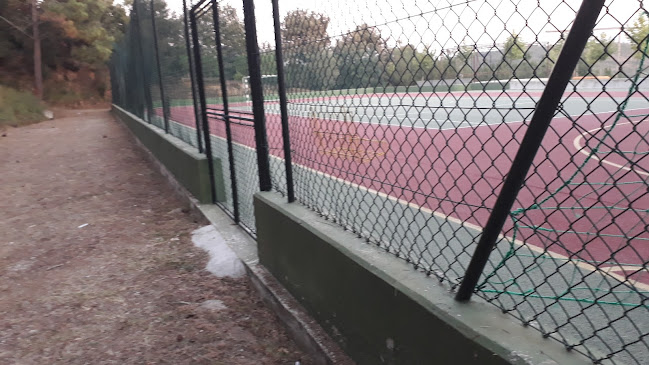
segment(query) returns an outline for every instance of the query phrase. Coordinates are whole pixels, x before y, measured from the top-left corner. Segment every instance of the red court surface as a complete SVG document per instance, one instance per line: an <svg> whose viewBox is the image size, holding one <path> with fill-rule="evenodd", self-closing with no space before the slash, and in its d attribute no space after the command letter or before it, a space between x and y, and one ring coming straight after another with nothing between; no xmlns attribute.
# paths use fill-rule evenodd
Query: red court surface
<svg viewBox="0 0 649 365"><path fill-rule="evenodd" d="M648 117L642 116L620 119L607 137L603 135L616 120L616 113L609 112L569 119L560 117L553 120L525 184L518 195L513 214L504 228L505 235L553 253L588 262L600 268L645 284L649 283L649 275L635 267L649 260L649 235L643 221L649 207L649 196L646 182L649 170L648 141L642 137L649 135L649 123L639 123ZM527 123L520 122L440 130L299 117L289 117L293 163L294 163L478 226L484 226L527 128ZM266 118L270 154L283 158L280 115L267 113ZM232 123L233 142L254 148L254 131L250 122ZM171 119L193 125L193 112L192 106L172 108ZM225 138L225 123L210 117L210 134ZM640 151L635 154L606 153L590 154L596 146L601 151ZM649 108L628 114L640 115L649 113ZM626 96L626 92L617 92L618 96ZM587 93L580 92L579 97L585 97ZM602 93L594 91L592 97Z"/></svg>

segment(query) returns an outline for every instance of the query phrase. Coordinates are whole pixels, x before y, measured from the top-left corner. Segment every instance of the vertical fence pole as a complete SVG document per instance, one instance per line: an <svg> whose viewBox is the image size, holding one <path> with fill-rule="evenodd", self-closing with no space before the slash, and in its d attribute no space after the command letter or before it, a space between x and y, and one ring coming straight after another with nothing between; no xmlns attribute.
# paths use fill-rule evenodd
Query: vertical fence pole
<svg viewBox="0 0 649 365"><path fill-rule="evenodd" d="M290 203L295 201L291 153L290 134L288 122L287 99L286 93L283 54L282 50L278 0L272 0L275 38L275 51L276 57L278 89L280 104L283 146L284 152L288 202Z"/></svg>
<svg viewBox="0 0 649 365"><path fill-rule="evenodd" d="M135 107L135 114L139 116L146 121L150 123L150 121L144 112L146 105L146 91L147 87L144 75L144 70L142 66L143 57L139 14L138 9L138 0L135 0L133 4L133 16L132 24L134 24L134 28L136 44L135 51L136 56L131 58L134 60L132 67L136 77L141 83L142 95L137 99L140 99Z"/></svg>
<svg viewBox="0 0 649 365"><path fill-rule="evenodd" d="M140 23L142 14L137 10L138 6L139 0L135 0L133 7L136 15L136 19L138 48L139 61L138 65L140 66L139 69L142 79L143 84L144 100L146 104L147 114L147 118L144 119L150 123L152 122L153 106L152 99L150 91L150 81L149 76L146 65L144 63L144 57L142 41L141 22Z"/></svg>
<svg viewBox="0 0 649 365"><path fill-rule="evenodd" d="M213 20L217 53L217 57L219 76L221 87L223 106L223 111L225 122L228 154L232 193L234 221L239 224L240 219L238 199L238 194L236 176L231 128L229 113L229 107L227 89L222 52L221 36L220 32L218 6L216 1L212 0Z"/></svg>
<svg viewBox="0 0 649 365"><path fill-rule="evenodd" d="M189 29L189 20L187 12L186 0L183 0L184 31L187 53L189 68L192 93L192 100L194 108L194 112L196 132L197 144L199 153L203 153L203 149L201 135L201 128L199 116L199 109L196 92L195 72L193 62L194 64L191 47Z"/></svg>
<svg viewBox="0 0 649 365"><path fill-rule="evenodd" d="M566 88L595 25L596 21L603 6L605 0L583 0L574 22L540 99L538 103L534 114L510 169L496 202L481 236L456 296L457 301L466 301L470 299L489 258L519 192L524 183L525 179Z"/></svg>
<svg viewBox="0 0 649 365"><path fill-rule="evenodd" d="M270 191L272 187L270 175L269 152L264 111L262 82L261 78L259 49L257 39L254 8L254 0L243 0L244 20L250 86L254 119L255 136L259 175L260 191Z"/></svg>
<svg viewBox="0 0 649 365"><path fill-rule="evenodd" d="M161 101L163 112L164 125L165 133L169 133L169 120L167 100L166 101L162 76L160 59L159 54L159 47L155 17L155 13L154 0L151 0L150 4L151 8L152 27L154 44L154 49L158 74L158 78L160 90Z"/></svg>
<svg viewBox="0 0 649 365"><path fill-rule="evenodd" d="M198 39L197 23L195 15L192 10L190 13L190 20L192 36L193 49L195 64L197 86L201 108L201 118L203 129L203 133L205 145L205 152L208 162L208 166L212 203L216 203L216 193L214 173L213 158L211 148L209 122L207 118L206 103L203 81L202 62L201 63L200 49Z"/></svg>

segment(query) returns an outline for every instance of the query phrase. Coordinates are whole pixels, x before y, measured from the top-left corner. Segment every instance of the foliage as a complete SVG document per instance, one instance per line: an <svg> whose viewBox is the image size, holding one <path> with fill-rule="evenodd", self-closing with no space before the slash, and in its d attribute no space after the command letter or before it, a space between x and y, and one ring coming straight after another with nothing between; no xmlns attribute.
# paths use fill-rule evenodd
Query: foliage
<svg viewBox="0 0 649 365"><path fill-rule="evenodd" d="M236 9L229 5L219 6L218 13L218 17L225 77L226 80L241 80L242 77L247 75L247 63L245 43L245 35L243 23L239 18L236 12ZM210 12L198 18L197 25L198 36L201 46L201 57L204 64L209 66L203 69L205 77L213 78L218 77L217 54L215 36L212 13ZM182 19L178 18L179 26L182 26Z"/></svg>
<svg viewBox="0 0 649 365"><path fill-rule="evenodd" d="M634 26L627 30L627 35L629 39L637 50L638 51L634 55L635 57L640 58L644 55L647 38L649 35L649 22L646 15L642 14L644 15L640 15L636 21L634 21Z"/></svg>
<svg viewBox="0 0 649 365"><path fill-rule="evenodd" d="M580 76L584 76L591 72L591 68L599 61L605 60L617 50L617 45L611 40L607 38L606 34L602 33L599 37L591 37L588 41L582 54L581 59L577 66L577 74Z"/></svg>
<svg viewBox="0 0 649 365"><path fill-rule="evenodd" d="M43 120L42 107L38 99L30 93L18 91L12 88L0 86L0 129L4 126L15 126L39 121Z"/></svg>
<svg viewBox="0 0 649 365"><path fill-rule="evenodd" d="M298 9L289 12L284 18L281 28L281 32L283 43L287 49L297 50L301 49L305 50L323 48L329 46L330 42L327 29L331 18L321 14L304 10Z"/></svg>
<svg viewBox="0 0 649 365"><path fill-rule="evenodd" d="M97 75L101 75L110 56L114 42L120 38L128 19L123 8L109 0L41 0L39 4L39 29L41 44L43 71L44 77L59 81L76 81L75 73L82 69L89 70ZM3 84L26 88L33 76L34 62L33 64L34 42L31 33L31 2L23 0L8 0L0 2L0 11L7 21L0 21L0 77ZM106 84L106 81L97 81L97 85ZM101 90L95 90L93 95L99 95Z"/></svg>
<svg viewBox="0 0 649 365"><path fill-rule="evenodd" d="M293 10L286 15L281 26L281 32L285 49L285 63L287 87L300 89L321 90L333 88L338 75L337 61L329 47L330 41L327 30L330 19L322 14L300 10Z"/></svg>
<svg viewBox="0 0 649 365"><path fill-rule="evenodd" d="M110 57L112 46L116 39L116 35L122 34L127 20L124 9L113 4L111 0L68 0L62 1L44 0L41 7L44 11L40 21L48 22L62 30L63 36L59 41L69 49L67 57L74 63L78 63L95 68L102 67Z"/></svg>
<svg viewBox="0 0 649 365"><path fill-rule="evenodd" d="M523 41L517 33L512 33L505 42L503 47L505 60L509 62L516 60L523 60L527 47Z"/></svg>
<svg viewBox="0 0 649 365"><path fill-rule="evenodd" d="M335 87L339 89L344 89L353 88L361 86L366 87L372 87L382 85L381 78L385 76L382 72L386 61L382 58L386 50L386 42L382 37L379 31L376 27L371 27L366 24L358 25L355 30L347 34L343 35L334 48L333 52L338 71L338 75Z"/></svg>
<svg viewBox="0 0 649 365"><path fill-rule="evenodd" d="M389 60L386 66L386 72L389 84L395 86L409 86L413 84L418 80L439 79L441 75L440 67L445 70L449 68L449 64L442 58L436 58L428 50L422 51L418 51L413 45L407 44L401 47L396 47L391 50Z"/></svg>

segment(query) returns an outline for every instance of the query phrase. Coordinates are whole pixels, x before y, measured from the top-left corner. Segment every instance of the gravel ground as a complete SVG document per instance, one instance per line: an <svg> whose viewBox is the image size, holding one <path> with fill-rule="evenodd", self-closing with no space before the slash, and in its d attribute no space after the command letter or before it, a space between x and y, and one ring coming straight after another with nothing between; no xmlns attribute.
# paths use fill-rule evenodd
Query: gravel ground
<svg viewBox="0 0 649 365"><path fill-rule="evenodd" d="M191 244L191 232L201 225L171 190L165 179L148 164L123 127L106 111L63 111L57 119L21 128L10 128L0 132L0 268L0 364L294 364L298 360L303 365L312 363L289 338L274 316L261 302L246 279L218 279L204 270L208 256Z"/></svg>

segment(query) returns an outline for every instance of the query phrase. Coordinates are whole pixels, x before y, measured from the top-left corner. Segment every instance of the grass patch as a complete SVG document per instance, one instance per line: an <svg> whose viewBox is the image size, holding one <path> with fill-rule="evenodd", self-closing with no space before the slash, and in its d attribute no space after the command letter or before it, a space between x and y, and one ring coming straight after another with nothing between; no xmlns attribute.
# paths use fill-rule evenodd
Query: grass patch
<svg viewBox="0 0 649 365"><path fill-rule="evenodd" d="M45 119L42 113L43 108L40 102L35 96L28 92L23 92L4 86L0 86L0 128L8 126L16 126L29 124L41 121Z"/></svg>

